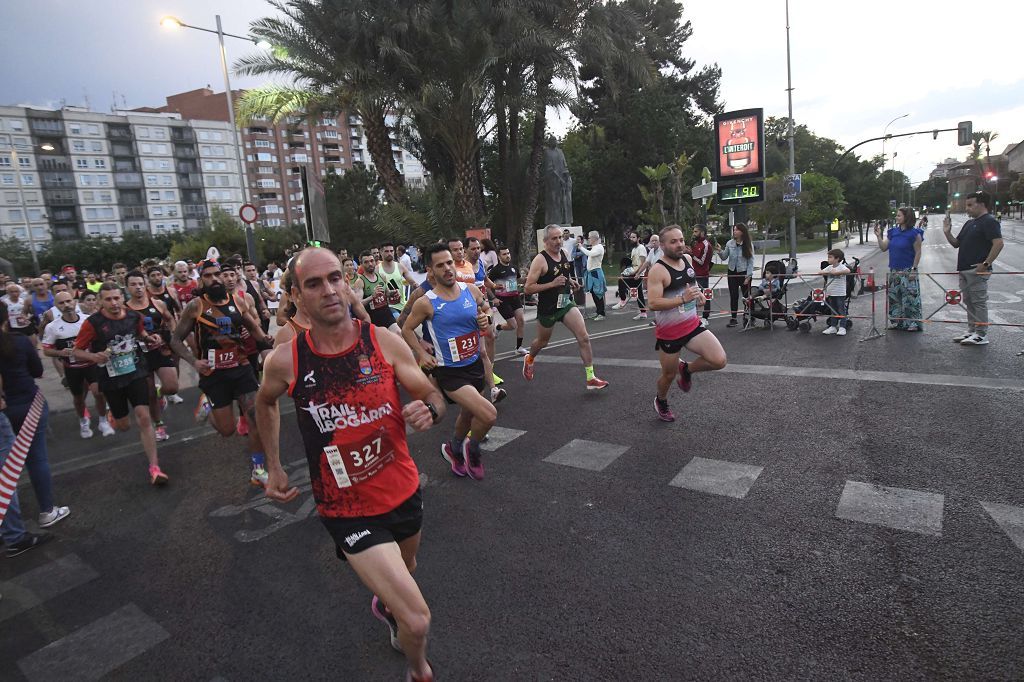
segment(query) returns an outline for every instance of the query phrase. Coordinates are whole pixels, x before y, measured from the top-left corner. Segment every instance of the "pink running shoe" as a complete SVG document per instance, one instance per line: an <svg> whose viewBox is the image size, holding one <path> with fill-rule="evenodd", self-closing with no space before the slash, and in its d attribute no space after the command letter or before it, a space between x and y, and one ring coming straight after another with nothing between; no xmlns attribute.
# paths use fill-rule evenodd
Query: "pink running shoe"
<svg viewBox="0 0 1024 682"><path fill-rule="evenodd" d="M476 448L472 448L468 436L463 443L462 450L463 458L466 464L466 469L470 478L479 481L484 479L484 472L479 445Z"/></svg>
<svg viewBox="0 0 1024 682"><path fill-rule="evenodd" d="M249 426L246 415L243 414L239 416L236 426L236 432L241 436L247 436L249 433Z"/></svg>
<svg viewBox="0 0 1024 682"><path fill-rule="evenodd" d="M678 367L677 385L683 392L689 392L692 387L692 377L689 372L688 367L688 362L680 360Z"/></svg>
<svg viewBox="0 0 1024 682"><path fill-rule="evenodd" d="M675 422L675 416L669 408L667 400L662 400L656 397L655 402L655 406L656 412L660 420L667 422Z"/></svg>
<svg viewBox="0 0 1024 682"><path fill-rule="evenodd" d="M456 476L461 477L465 477L467 473L466 467L461 448L453 448L451 442L447 440L441 445L441 452L442 456L451 466L451 472Z"/></svg>
<svg viewBox="0 0 1024 682"><path fill-rule="evenodd" d="M398 636L398 625L396 620L391 613L378 598L375 594L371 602L371 611L376 618L388 626L391 646L397 651L402 651Z"/></svg>

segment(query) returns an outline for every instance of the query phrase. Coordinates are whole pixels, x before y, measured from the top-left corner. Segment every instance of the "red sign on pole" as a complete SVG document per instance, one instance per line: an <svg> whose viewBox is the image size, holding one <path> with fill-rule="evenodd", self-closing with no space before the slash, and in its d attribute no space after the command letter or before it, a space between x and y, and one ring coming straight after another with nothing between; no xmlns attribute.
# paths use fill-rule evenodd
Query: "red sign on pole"
<svg viewBox="0 0 1024 682"><path fill-rule="evenodd" d="M239 210L239 216L242 221L248 224L253 224L256 220L258 216L257 208L251 204L243 204Z"/></svg>
<svg viewBox="0 0 1024 682"><path fill-rule="evenodd" d="M716 181L737 181L764 178L763 109L747 109L716 115L714 121L716 146L715 163Z"/></svg>

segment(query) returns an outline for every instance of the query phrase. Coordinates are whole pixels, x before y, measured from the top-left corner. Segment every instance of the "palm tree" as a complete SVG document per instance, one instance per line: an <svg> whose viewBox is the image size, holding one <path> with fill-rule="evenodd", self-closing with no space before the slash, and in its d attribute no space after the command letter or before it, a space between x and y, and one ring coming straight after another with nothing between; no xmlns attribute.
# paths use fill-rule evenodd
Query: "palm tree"
<svg viewBox="0 0 1024 682"><path fill-rule="evenodd" d="M359 115L365 128L369 153L386 193L391 200L400 201L403 193L403 180L397 169L391 147L387 117L396 110L398 100L393 81L388 76L407 56L396 47L403 25L395 20L389 3L376 3L369 0L270 0L270 4L283 16L262 18L251 23L250 33L276 46L272 51L255 53L236 61L235 70L242 75L275 75L291 78L291 86L271 85L249 91L239 105L239 120L244 122L256 118L268 118L276 123L286 116L317 111L352 112Z"/></svg>

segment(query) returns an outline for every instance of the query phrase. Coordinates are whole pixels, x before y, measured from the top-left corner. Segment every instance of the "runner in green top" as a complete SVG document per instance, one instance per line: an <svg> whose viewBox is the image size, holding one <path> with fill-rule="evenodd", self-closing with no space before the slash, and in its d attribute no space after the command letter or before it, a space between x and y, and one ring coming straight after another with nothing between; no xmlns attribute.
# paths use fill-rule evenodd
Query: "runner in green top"
<svg viewBox="0 0 1024 682"><path fill-rule="evenodd" d="M377 268L377 273L384 279L388 305L394 310L396 316L401 314L407 300L405 286L415 287L416 283L413 279L405 266L395 260L395 245L389 242L381 244L381 260Z"/></svg>

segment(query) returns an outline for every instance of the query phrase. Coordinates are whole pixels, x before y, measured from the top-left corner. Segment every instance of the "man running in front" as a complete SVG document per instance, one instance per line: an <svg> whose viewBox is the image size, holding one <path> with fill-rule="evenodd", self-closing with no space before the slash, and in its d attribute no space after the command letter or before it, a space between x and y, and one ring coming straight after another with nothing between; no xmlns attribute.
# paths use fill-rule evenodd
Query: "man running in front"
<svg viewBox="0 0 1024 682"><path fill-rule="evenodd" d="M307 459L313 495L321 520L335 542L337 556L348 563L373 594L370 611L390 628L391 646L405 653L411 680L434 680L433 671L425 656L431 613L413 576L421 536L422 506L418 470L409 453L405 425L424 431L442 418L445 408L441 395L430 383L403 342L390 332L351 318L347 298L350 290L337 257L327 249L311 248L298 253L288 266L293 284L290 290L310 319L311 328L275 350L264 363L264 380L257 397L257 421L266 449L269 478L265 489L268 497L284 503L298 496L280 462L280 412L277 400L287 392L295 402L297 421ZM402 407L398 383L409 393L413 401Z"/></svg>
<svg viewBox="0 0 1024 682"><path fill-rule="evenodd" d="M173 315L162 301L149 295L148 280L141 271L134 270L126 274L125 278L129 299L126 304L128 308L142 315L145 329L147 333L158 335L159 343L151 345L145 353L146 364L149 372L150 402L151 417L154 423L156 441L165 441L170 439L162 419L164 403L160 395L168 396L177 394L179 386L173 353L167 344L170 338L170 330L174 323ZM156 379L160 380L160 390L158 394Z"/></svg>
<svg viewBox="0 0 1024 682"><path fill-rule="evenodd" d="M149 463L150 482L154 485L165 485L169 480L159 467L154 429L150 414L148 372L143 354L139 350L140 345L156 344L162 342L157 334L145 332L142 314L126 308L120 286L114 282L105 282L100 289L100 311L90 316L81 326L70 359L80 362L93 363L100 366L99 383L114 421L113 426L117 431L127 431L130 427L129 414L133 412L140 432L140 440Z"/></svg>
<svg viewBox="0 0 1024 682"><path fill-rule="evenodd" d="M693 374L722 369L727 363L726 354L719 341L707 327L701 325L697 310L705 301L702 291L696 287L696 274L690 257L685 254L686 244L682 229L676 224L663 229L660 234L660 244L664 254L650 269L648 277L648 307L655 312L655 347L659 352L661 374L658 379L655 407L658 416L662 421L671 422L675 419L668 405L667 397L672 381L678 377L678 386L685 392L690 392ZM680 361L679 355L683 347L700 356L692 362Z"/></svg>
<svg viewBox="0 0 1024 682"><path fill-rule="evenodd" d="M208 416L216 431L223 437L230 437L237 429L232 405L237 401L241 413L247 415L250 424L254 418L255 394L259 386L244 350L243 336L252 335L267 347L271 345L256 320L239 308L222 281L220 265L216 261L204 260L199 265L203 285L198 298L193 298L185 308L171 338L171 347L186 362L192 365L200 376L199 387L205 397L199 408L199 417ZM262 443L257 429L250 428L247 445L251 462L250 484L263 487L267 480ZM185 343L185 338L194 331L202 357L196 358Z"/></svg>
<svg viewBox="0 0 1024 682"><path fill-rule="evenodd" d="M561 322L575 335L586 374L586 389L599 390L608 386L608 382L595 377L592 350L584 319L574 302L572 290L581 288L581 284L573 278L573 264L561 247L563 239L562 228L556 225L548 225L545 231L544 248L531 262L524 289L526 295L537 293L537 335L524 359L523 376L528 381L534 380L534 359L548 343L556 323Z"/></svg>
<svg viewBox="0 0 1024 682"><path fill-rule="evenodd" d="M467 474L476 481L484 478L480 444L494 425L497 417L496 407L481 393L486 389L485 364L481 355L480 332L489 328L488 306L481 291L476 286L457 281L455 263L447 245L435 244L424 250L424 262L432 273L435 283L432 289L416 300L402 327L402 335L424 369L432 374L447 400L461 407L452 440L442 444L442 455L450 464L452 473L461 477ZM427 352L416 335L416 330L425 320L435 349L433 353Z"/></svg>

